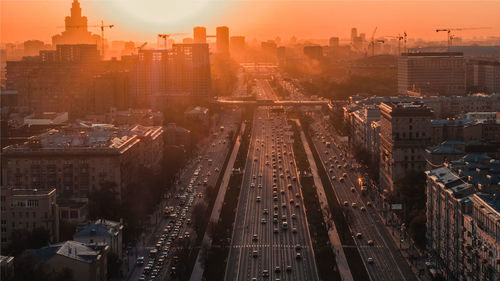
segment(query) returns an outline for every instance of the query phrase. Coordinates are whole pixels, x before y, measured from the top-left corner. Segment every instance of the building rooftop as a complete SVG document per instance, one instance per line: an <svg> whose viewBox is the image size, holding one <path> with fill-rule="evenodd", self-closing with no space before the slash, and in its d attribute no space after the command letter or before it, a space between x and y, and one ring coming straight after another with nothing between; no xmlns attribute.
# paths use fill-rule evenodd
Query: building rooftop
<svg viewBox="0 0 500 281"><path fill-rule="evenodd" d="M28 141L22 144L10 145L3 149L3 153L30 152L51 152L72 150L73 151L104 151L121 153L125 151L139 141L137 135L128 127L119 127L109 124L89 124L81 122L58 129L52 129L39 135L31 137Z"/></svg>
<svg viewBox="0 0 500 281"><path fill-rule="evenodd" d="M100 252L93 249L94 248L89 247L83 243L75 241L66 241L51 245L37 249L32 249L25 251L29 254L32 254L44 261L51 259L55 255L60 255L75 260L87 263L91 263L100 258Z"/></svg>
<svg viewBox="0 0 500 281"><path fill-rule="evenodd" d="M84 225L74 236L75 239L78 239L78 237L85 237L114 236L118 235L121 230L123 229L123 225L120 224L120 222L111 221L109 220L99 219L94 222Z"/></svg>

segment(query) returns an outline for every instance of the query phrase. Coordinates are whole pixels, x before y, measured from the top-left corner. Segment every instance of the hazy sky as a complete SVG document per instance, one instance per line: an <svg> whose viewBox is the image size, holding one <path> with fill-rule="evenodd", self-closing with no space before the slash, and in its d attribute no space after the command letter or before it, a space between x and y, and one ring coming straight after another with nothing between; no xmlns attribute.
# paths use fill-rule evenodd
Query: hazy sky
<svg viewBox="0 0 500 281"><path fill-rule="evenodd" d="M369 38L374 28L378 26L377 35L394 35L406 31L411 38L446 39L445 34L435 32L435 28L462 27L491 27L487 29L456 32L457 36L468 38L486 36L500 36L500 0L449 1L445 0L423 1L377 1L373 0L315 1L299 0L295 1L275 0L261 1L211 0L80 0L83 14L89 18L89 25L94 25L103 20L108 24L115 24L115 28L106 32L106 39L115 40L156 41L156 33L188 33L191 38L192 27L198 25L207 26L207 34L215 34L215 27L219 25L229 26L231 35L245 35L248 39L273 39L278 36L287 41L293 34L299 38L312 39L327 38L332 36L349 37L351 27L357 27L359 32L365 32ZM51 36L63 31L64 17L68 15L72 0L0 0L1 42L20 42L30 39L38 39L50 43ZM90 28L92 32L99 33L98 28Z"/></svg>

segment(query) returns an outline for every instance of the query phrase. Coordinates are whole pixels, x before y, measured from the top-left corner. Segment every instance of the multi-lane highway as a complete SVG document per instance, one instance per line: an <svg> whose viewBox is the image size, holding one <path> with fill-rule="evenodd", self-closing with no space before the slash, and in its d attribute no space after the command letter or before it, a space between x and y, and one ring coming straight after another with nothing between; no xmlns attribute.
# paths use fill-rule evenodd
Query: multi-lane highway
<svg viewBox="0 0 500 281"><path fill-rule="evenodd" d="M275 112L269 107L262 107L255 110L251 139L236 216L228 262L226 269L225 280L262 280L266 278L273 280L318 280L318 276L312 248L299 184L285 114L281 112ZM259 82L257 87L263 87Z"/></svg>
<svg viewBox="0 0 500 281"><path fill-rule="evenodd" d="M372 280L417 280L414 274L406 261L401 255L385 226L369 198L363 194L358 180L361 176L356 171L357 164L340 145L335 142L335 138L324 127L319 117L312 126L314 134L312 138L315 147L328 174L336 195L343 210L363 260Z"/></svg>
<svg viewBox="0 0 500 281"><path fill-rule="evenodd" d="M182 171L175 189L161 205L173 207L171 213L176 215L164 218L161 213L163 209L158 210L157 226L152 226L153 233L145 234L140 243L128 255L129 263L132 270L127 280L150 280L154 279L165 280L172 276L170 266L171 256L179 242L187 240L193 241L195 234L190 225L192 208L196 203L204 200L205 191L208 186L215 186L218 177L229 149L229 141L227 137L228 132L236 129L238 118L233 114L225 114L220 123L214 128L211 136L207 138L201 146L199 152ZM143 263L135 264L137 257L144 257ZM152 249L158 249L158 254L149 254ZM223 131L216 129L221 126L225 127Z"/></svg>

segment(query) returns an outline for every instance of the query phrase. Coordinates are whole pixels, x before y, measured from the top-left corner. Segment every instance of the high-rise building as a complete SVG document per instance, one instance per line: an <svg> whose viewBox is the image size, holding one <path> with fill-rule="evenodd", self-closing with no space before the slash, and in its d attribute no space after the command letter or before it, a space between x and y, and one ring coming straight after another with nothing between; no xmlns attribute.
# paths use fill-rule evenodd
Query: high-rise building
<svg viewBox="0 0 500 281"><path fill-rule="evenodd" d="M445 52L441 53L404 53L398 57L398 94L406 94L410 90L417 91L425 95L443 95L448 96L465 94L465 63L463 53L457 52Z"/></svg>
<svg viewBox="0 0 500 281"><path fill-rule="evenodd" d="M58 45L56 51L41 51L39 57L26 57L20 61L7 61L7 68L6 80L7 88L18 91L18 105L27 109L33 112L69 112L73 116L91 111L88 93L88 88L93 77L102 70L96 45Z"/></svg>
<svg viewBox="0 0 500 281"><path fill-rule="evenodd" d="M319 60L323 57L323 51L321 46L304 46L303 51L304 55L310 59Z"/></svg>
<svg viewBox="0 0 500 281"><path fill-rule="evenodd" d="M65 30L60 34L56 35L52 37L52 45L69 44L96 44L97 46L101 46L101 37L98 35L92 34L88 30L87 17L82 16L82 10L78 1L79 0L74 0L72 4L71 15L65 18Z"/></svg>
<svg viewBox="0 0 500 281"><path fill-rule="evenodd" d="M235 51L236 52L240 52L244 50L246 45L244 36L231 36L230 39L230 46L231 52Z"/></svg>
<svg viewBox="0 0 500 281"><path fill-rule="evenodd" d="M208 44L174 44L171 50L140 50L137 61L131 76L132 86L132 90L135 102L140 107L150 107L162 110L161 105L156 100L160 97L175 96L185 99L193 99L199 101L205 101L209 98L211 89L210 74L210 65Z"/></svg>
<svg viewBox="0 0 500 281"><path fill-rule="evenodd" d="M204 27L198 26L193 28L193 43L206 43L206 28Z"/></svg>
<svg viewBox="0 0 500 281"><path fill-rule="evenodd" d="M358 38L357 32L357 28L352 28L351 31L351 42L352 44L357 36Z"/></svg>
<svg viewBox="0 0 500 281"><path fill-rule="evenodd" d="M331 37L329 40L329 47L338 47L339 45L339 37Z"/></svg>
<svg viewBox="0 0 500 281"><path fill-rule="evenodd" d="M487 93L500 93L500 61L478 60L472 60L467 63L467 91L479 91Z"/></svg>
<svg viewBox="0 0 500 281"><path fill-rule="evenodd" d="M217 53L224 55L229 55L229 28L226 26L220 26L216 28L216 49Z"/></svg>
<svg viewBox="0 0 500 281"><path fill-rule="evenodd" d="M411 171L424 171L426 167L425 154L425 148L429 146L431 138L430 133L431 119L433 115L432 110L423 104L417 102L405 103L383 102L380 106L380 113L381 117L380 124L380 184L382 189L393 191L395 183Z"/></svg>

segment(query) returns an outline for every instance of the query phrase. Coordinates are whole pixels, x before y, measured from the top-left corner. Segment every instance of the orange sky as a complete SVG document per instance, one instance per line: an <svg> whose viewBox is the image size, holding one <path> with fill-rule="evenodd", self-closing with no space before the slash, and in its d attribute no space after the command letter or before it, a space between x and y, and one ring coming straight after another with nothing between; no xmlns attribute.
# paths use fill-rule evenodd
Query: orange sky
<svg viewBox="0 0 500 281"><path fill-rule="evenodd" d="M377 1L373 0L357 1L314 1L298 0L294 1L276 0L261 1L237 0L81 0L83 14L89 18L89 24L97 24L101 19L117 26L105 34L107 40L130 40L155 42L157 33L185 32L190 34L194 25L205 25L209 34L215 33L215 26L222 25L230 26L230 35L245 35L249 40L255 37L259 39L274 39L277 35L286 40L294 35L300 38L314 39L335 36L347 38L353 25L370 37L375 26L379 27L376 35L391 35L406 31L411 38L444 39L444 33L436 34L435 28L460 27L492 27L485 30L464 31L455 35L472 38L474 36L500 36L500 1L477 0L473 1L452 1L446 0L424 1ZM58 26L64 25L64 17L69 14L72 0L0 0L1 42L20 42L30 39L38 39L50 43L51 36L62 31ZM98 33L98 29L90 29L94 32Z"/></svg>

